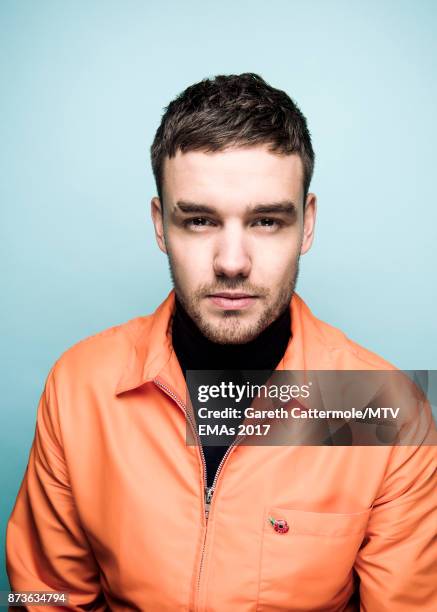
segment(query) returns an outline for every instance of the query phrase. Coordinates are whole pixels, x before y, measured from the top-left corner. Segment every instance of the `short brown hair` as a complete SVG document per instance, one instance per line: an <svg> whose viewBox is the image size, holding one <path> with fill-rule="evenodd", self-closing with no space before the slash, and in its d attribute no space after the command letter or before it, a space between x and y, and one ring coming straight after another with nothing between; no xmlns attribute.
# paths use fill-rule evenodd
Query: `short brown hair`
<svg viewBox="0 0 437 612"><path fill-rule="evenodd" d="M178 150L184 152L198 150L208 152L220 151L233 146L252 146L262 144L270 145L269 150L282 154L298 153L302 161L303 171L304 203L312 177L315 157L305 117L290 97L283 91L270 86L263 78L254 73L245 73L238 75L219 75L211 79L205 79L188 87L169 104L165 111L151 147L152 167L156 182L159 197L162 199L163 166L165 157L173 158Z"/></svg>

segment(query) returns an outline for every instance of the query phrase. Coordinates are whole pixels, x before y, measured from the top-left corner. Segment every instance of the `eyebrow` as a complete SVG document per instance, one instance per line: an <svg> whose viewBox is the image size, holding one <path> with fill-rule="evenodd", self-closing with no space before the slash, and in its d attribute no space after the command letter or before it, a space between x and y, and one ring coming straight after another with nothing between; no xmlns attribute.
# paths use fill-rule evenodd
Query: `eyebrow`
<svg viewBox="0 0 437 612"><path fill-rule="evenodd" d="M178 209L184 213L203 213L214 214L217 212L215 208L204 204L185 201L178 201L176 204L176 209Z"/></svg>
<svg viewBox="0 0 437 612"><path fill-rule="evenodd" d="M297 211L296 205L292 201L286 200L284 201L259 204L248 210L249 214L266 214L279 213L291 215L295 215ZM175 207L184 213L196 213L217 214L217 210L213 207L204 204L186 201L178 201Z"/></svg>
<svg viewBox="0 0 437 612"><path fill-rule="evenodd" d="M295 204L291 201L280 201L282 202L277 202L261 204L255 206L250 212L256 214L262 213L263 214L278 213L282 213L286 214L293 215L297 212L297 208Z"/></svg>

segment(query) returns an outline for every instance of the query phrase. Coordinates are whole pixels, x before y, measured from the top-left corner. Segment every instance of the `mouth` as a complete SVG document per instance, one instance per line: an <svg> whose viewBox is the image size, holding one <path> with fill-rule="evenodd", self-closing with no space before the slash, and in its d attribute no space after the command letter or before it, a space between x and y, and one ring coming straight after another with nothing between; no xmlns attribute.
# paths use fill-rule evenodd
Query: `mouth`
<svg viewBox="0 0 437 612"><path fill-rule="evenodd" d="M244 293L232 292L221 292L209 295L206 297L215 306L223 310L240 310L248 308L253 305L258 298L258 296Z"/></svg>

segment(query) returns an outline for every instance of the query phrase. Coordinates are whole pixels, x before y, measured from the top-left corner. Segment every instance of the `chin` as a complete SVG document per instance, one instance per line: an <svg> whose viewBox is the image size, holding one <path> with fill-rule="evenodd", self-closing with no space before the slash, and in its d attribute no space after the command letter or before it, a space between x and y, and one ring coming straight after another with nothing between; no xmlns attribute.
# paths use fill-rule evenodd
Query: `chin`
<svg viewBox="0 0 437 612"><path fill-rule="evenodd" d="M262 330L258 330L258 326L242 326L239 322L234 320L232 325L229 325L229 318L225 318L220 322L210 322L203 320L201 325L199 325L200 331L211 341L220 344L245 344L256 338Z"/></svg>

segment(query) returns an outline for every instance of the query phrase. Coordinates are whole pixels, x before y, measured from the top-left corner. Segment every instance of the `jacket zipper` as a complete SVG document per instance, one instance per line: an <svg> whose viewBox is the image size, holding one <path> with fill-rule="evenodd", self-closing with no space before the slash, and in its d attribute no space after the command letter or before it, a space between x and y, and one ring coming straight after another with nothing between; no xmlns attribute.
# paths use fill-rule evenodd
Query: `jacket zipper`
<svg viewBox="0 0 437 612"><path fill-rule="evenodd" d="M223 465L233 448L237 445L239 441L245 437L244 435L236 437L233 442L229 446L226 451L222 459L219 464L211 487L205 489L205 500L208 505L206 510L209 513L210 506L212 501L212 497L216 486L219 475Z"/></svg>
<svg viewBox="0 0 437 612"><path fill-rule="evenodd" d="M203 470L203 477L204 481L202 484L204 485L205 497L206 495L206 488L207 478L206 467L206 463L199 435L198 435L196 427L187 411L186 406L179 398L169 387L164 384L156 377L153 381L156 385L162 389L174 400L184 413L190 424L193 433L197 440L201 458Z"/></svg>
<svg viewBox="0 0 437 612"><path fill-rule="evenodd" d="M205 554L207 530L207 526L213 494L223 465L231 451L245 435L239 436L230 444L218 466L211 488L207 486L207 474L206 463L201 442L196 427L187 411L186 406L172 390L168 386L164 384L157 378L152 381L174 400L184 413L190 424L192 430L197 440L203 468L204 509L206 524L202 547L197 584L197 598L199 599L201 577Z"/></svg>
<svg viewBox="0 0 437 612"><path fill-rule="evenodd" d="M227 449L218 467L211 487L205 486L205 512L206 526L203 543L197 584L197 600L200 601L200 588L203 564L204 563L206 543L207 529L207 525L213 496L221 470L227 458L235 446L237 445L238 441L246 436L240 436L231 443Z"/></svg>

